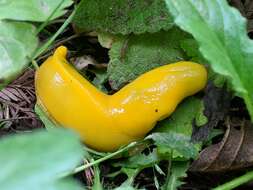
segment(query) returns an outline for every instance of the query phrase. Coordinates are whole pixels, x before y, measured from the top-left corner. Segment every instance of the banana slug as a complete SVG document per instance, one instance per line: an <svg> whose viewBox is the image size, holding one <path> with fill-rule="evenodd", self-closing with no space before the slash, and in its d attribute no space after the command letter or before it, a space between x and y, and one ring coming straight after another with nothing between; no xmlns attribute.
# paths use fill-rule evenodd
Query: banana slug
<svg viewBox="0 0 253 190"><path fill-rule="evenodd" d="M142 138L155 126L156 122L169 116L176 108L176 107L185 97L193 95L205 87L207 80L207 73L204 66L196 63L184 61L161 66L141 75L136 79L112 95L108 95L101 92L82 76L66 61L67 47L61 46L56 49L55 53L44 62L36 72L35 81L35 87L38 104L44 107L49 115L57 122L63 126L74 130L79 133L84 143L90 147L100 151L111 151L115 150L121 146Z"/></svg>

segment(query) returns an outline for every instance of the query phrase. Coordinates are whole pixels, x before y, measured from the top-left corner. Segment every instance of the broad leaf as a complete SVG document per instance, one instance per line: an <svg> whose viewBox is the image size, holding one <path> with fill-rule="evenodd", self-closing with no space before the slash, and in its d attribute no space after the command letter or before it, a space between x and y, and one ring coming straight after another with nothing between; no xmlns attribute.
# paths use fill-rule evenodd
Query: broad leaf
<svg viewBox="0 0 253 190"><path fill-rule="evenodd" d="M183 29L188 32L191 33L198 42L200 46L200 50L203 55L209 62L214 71L227 77L231 82L234 90L240 94L244 99L252 119L253 119L253 86L251 83L253 76L253 42L248 38L246 30L246 21L237 10L229 6L225 0L166 0L168 8L175 18L175 22Z"/></svg>
<svg viewBox="0 0 253 190"><path fill-rule="evenodd" d="M67 11L63 9L69 6L73 3L72 0L6 0L0 0L0 19L9 19L27 21L42 21L40 22L46 21L50 16L50 20L54 19L62 15ZM54 14L51 16L52 12Z"/></svg>
<svg viewBox="0 0 253 190"><path fill-rule="evenodd" d="M133 80L141 74L159 66L178 61L185 59L183 50L180 47L180 41L190 37L188 35L177 28L174 28L168 31L163 31L152 34L132 35L123 37L115 42L114 42L110 51L110 60L108 70L109 77L109 81L113 89L118 89L127 83Z"/></svg>
<svg viewBox="0 0 253 190"><path fill-rule="evenodd" d="M162 29L167 30L173 26L172 19L166 9L165 1L161 0L127 0L119 0L115 1L109 0L82 0L80 3L73 21L76 26L80 29L86 31L91 31L95 30L108 32L116 34L142 33L147 32L156 32Z"/></svg>
<svg viewBox="0 0 253 190"><path fill-rule="evenodd" d="M35 32L35 28L30 24L21 22L1 21L0 19L0 89L7 83L14 79L17 75L21 74L25 67L26 67L33 52L36 49L38 42Z"/></svg>
<svg viewBox="0 0 253 190"><path fill-rule="evenodd" d="M78 138L74 133L62 129L58 129L50 132L44 131L39 131L29 134L15 135L3 138L0 141L0 169L1 167L0 178L1 189L8 190L25 190L29 189L38 190L46 189L51 190L80 189L78 185L72 180L68 182L62 179L60 180L59 176L65 172L73 169L82 160L83 152L82 146Z"/></svg>

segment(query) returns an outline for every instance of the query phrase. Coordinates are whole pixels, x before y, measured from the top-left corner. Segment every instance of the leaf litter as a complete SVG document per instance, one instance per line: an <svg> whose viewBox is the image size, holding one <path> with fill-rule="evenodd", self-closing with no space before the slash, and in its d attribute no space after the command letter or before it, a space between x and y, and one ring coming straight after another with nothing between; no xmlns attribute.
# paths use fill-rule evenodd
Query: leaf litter
<svg viewBox="0 0 253 190"><path fill-rule="evenodd" d="M33 128L38 128L42 127L42 123L37 117L34 111L34 106L36 99L34 89L34 73L35 73L33 69L28 68L23 74L10 84L0 91L0 126L5 130L15 132L15 131L32 129ZM21 126L26 126L25 128Z"/></svg>

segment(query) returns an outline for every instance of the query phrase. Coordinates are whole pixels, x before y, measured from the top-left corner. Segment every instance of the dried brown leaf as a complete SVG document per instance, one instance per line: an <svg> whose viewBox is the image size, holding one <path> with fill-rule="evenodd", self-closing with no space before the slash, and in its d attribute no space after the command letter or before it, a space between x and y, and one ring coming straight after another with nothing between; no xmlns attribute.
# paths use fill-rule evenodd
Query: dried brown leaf
<svg viewBox="0 0 253 190"><path fill-rule="evenodd" d="M73 58L70 60L74 63L75 67L79 70L82 70L86 68L90 65L96 65L98 64L95 59L94 60L91 56L85 55L84 55L80 57Z"/></svg>
<svg viewBox="0 0 253 190"><path fill-rule="evenodd" d="M230 126L231 123L227 125L227 129L225 134L221 142L217 144L212 145L204 149L200 154L199 158L193 162L190 168L190 171L197 172L222 172L239 169L245 168L253 165L253 140L252 142L253 134L253 128L252 124L247 120L242 126Z"/></svg>

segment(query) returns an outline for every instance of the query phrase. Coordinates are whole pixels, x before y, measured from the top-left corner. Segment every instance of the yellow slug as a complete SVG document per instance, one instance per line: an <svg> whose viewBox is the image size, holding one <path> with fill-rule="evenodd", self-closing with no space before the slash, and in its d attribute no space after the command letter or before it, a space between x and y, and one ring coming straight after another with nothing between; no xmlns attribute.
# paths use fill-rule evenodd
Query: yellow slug
<svg viewBox="0 0 253 190"><path fill-rule="evenodd" d="M155 126L156 122L168 116L173 112L180 101L186 97L194 94L205 87L207 80L207 73L205 67L196 63L183 61L159 67L139 76L139 77L112 95L108 95L101 92L82 76L67 62L66 57L67 50L64 46L60 46L55 52L53 56L49 57L36 72L35 84L37 99L38 103L45 108L48 114L56 121L65 127L73 129L79 133L84 143L90 147L102 151L111 151L115 150L121 146L142 138Z"/></svg>

